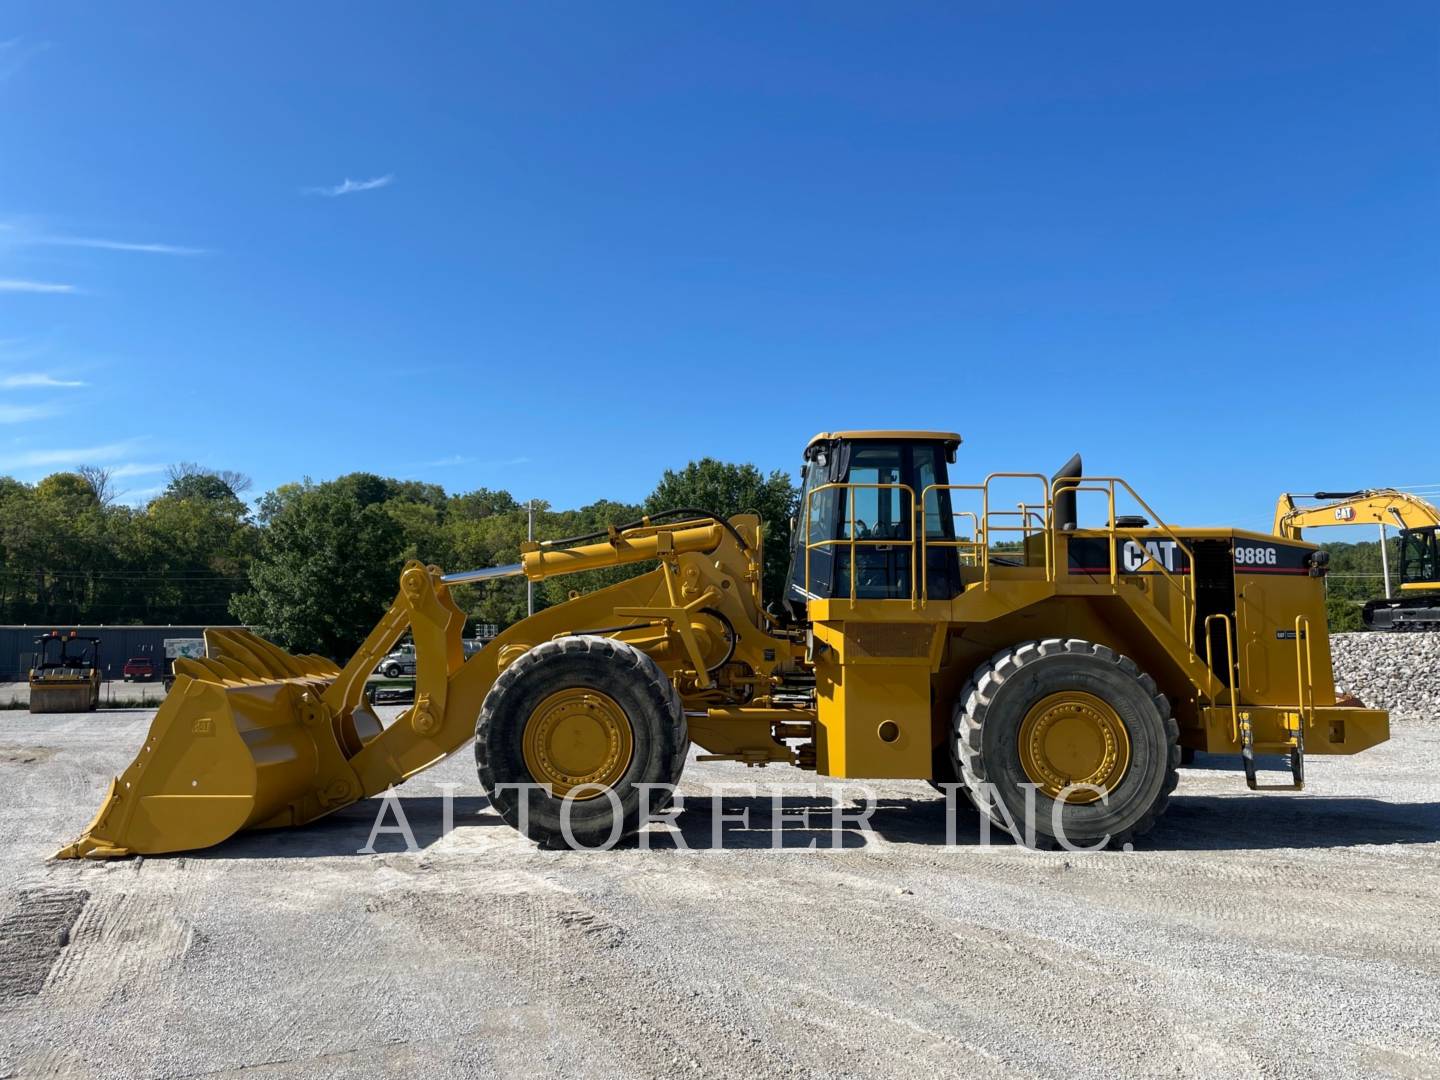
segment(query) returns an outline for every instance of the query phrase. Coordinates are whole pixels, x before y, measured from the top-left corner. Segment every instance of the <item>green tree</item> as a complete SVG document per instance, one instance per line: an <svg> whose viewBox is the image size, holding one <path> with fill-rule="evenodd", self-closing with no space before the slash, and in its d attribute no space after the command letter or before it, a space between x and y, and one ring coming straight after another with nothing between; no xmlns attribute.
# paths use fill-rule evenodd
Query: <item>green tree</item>
<svg viewBox="0 0 1440 1080"><path fill-rule="evenodd" d="M386 509L384 483L367 474L356 474L330 482L285 485L261 498L259 516L263 526L258 550L249 570L250 590L232 599L231 612L292 651L314 651L342 661L348 658L387 608L396 591L406 544L403 528Z"/></svg>
<svg viewBox="0 0 1440 1080"><path fill-rule="evenodd" d="M174 497L195 497L217 499L238 499L253 485L250 477L238 471L213 469L191 462L181 462L167 468L169 482L165 494Z"/></svg>
<svg viewBox="0 0 1440 1080"><path fill-rule="evenodd" d="M89 481L75 472L54 473L32 487L7 485L4 506L0 518L0 546L4 546L8 588L12 595L12 621L77 622L89 620L102 587L115 563L109 515Z"/></svg>
<svg viewBox="0 0 1440 1080"><path fill-rule="evenodd" d="M1333 633L1353 632L1365 630L1363 619L1363 602L1348 599L1335 595L1326 595L1325 602L1328 628Z"/></svg>
<svg viewBox="0 0 1440 1080"><path fill-rule="evenodd" d="M143 598L146 621L172 623L227 623L231 598L245 586L248 568L259 541L246 504L218 476L193 474L170 484L165 493L148 504L128 545L140 555L148 587Z"/></svg>
<svg viewBox="0 0 1440 1080"><path fill-rule="evenodd" d="M758 513L763 524L764 570L763 586L765 598L778 601L783 597L789 564L792 519L798 507L799 492L788 474L779 469L765 475L752 464L738 465L703 457L680 470L667 470L644 504L646 513L685 507L709 510L726 517L748 511Z"/></svg>
<svg viewBox="0 0 1440 1080"><path fill-rule="evenodd" d="M178 500L188 499L221 502L239 501L234 492L218 476L202 473L191 473L176 478L168 484L162 497Z"/></svg>
<svg viewBox="0 0 1440 1080"><path fill-rule="evenodd" d="M1365 602L1384 596L1385 584L1378 540L1359 542L1328 542L1320 545L1330 556L1329 571L1325 579L1327 615L1331 632L1364 630L1362 612ZM1398 583L1399 538L1391 535L1387 540L1388 556L1392 588Z"/></svg>

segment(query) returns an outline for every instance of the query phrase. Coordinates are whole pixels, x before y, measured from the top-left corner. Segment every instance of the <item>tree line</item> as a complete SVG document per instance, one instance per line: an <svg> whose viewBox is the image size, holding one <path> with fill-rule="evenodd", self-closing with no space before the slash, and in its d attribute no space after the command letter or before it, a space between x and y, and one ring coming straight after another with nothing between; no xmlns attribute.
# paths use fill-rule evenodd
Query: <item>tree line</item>
<svg viewBox="0 0 1440 1080"><path fill-rule="evenodd" d="M53 474L31 485L0 476L0 623L62 626L82 624L249 624L290 649L343 658L360 642L393 599L402 563L411 558L452 569L517 563L527 531L527 508L514 494L485 488L450 495L439 485L358 472L320 483L305 480L268 491L252 506L245 497L252 484L244 474L182 463L171 468L163 492L140 507L119 502L110 473L92 466ZM549 540L592 532L673 507L701 507L726 515L755 510L765 523L765 595L782 597L798 491L787 473L706 459L664 473L649 496L639 503L601 500L573 510L537 503L536 536ZM1324 544L1331 554L1326 608L1332 630L1360 630L1363 602L1384 593L1378 542ZM489 622L503 627L525 616L525 582L519 578L452 590L471 625ZM560 602L574 589L587 590L647 570L642 564L537 583L537 608ZM1397 566L1398 542L1391 539L1391 570Z"/></svg>
<svg viewBox="0 0 1440 1080"><path fill-rule="evenodd" d="M170 468L165 490L141 507L119 502L110 473L98 467L55 473L31 485L0 476L0 623L41 625L144 624L194 625L247 623L289 649L345 659L394 599L400 569L409 558L455 570L516 563L528 528L528 508L510 492L483 488L450 495L439 485L358 472L320 483L308 479L266 492L253 506L244 498L252 483L243 474L184 463ZM706 459L664 473L642 503L601 500L573 510L536 503L536 538L553 539L600 531L670 507L698 507L729 515L749 510L759 513L765 525L765 595L781 596L798 493L788 473ZM509 625L527 612L524 579L502 579L451 591L470 624ZM610 569L536 583L536 608L565 600L572 589L586 590L645 571L645 565Z"/></svg>
<svg viewBox="0 0 1440 1080"><path fill-rule="evenodd" d="M1347 632L1363 630L1363 607L1367 601L1385 596L1385 582L1379 540L1355 543L1327 542L1320 546L1330 553L1329 573L1326 578L1326 607L1328 622L1332 632ZM1392 590L1398 585L1400 542L1398 536L1387 537L1387 552Z"/></svg>

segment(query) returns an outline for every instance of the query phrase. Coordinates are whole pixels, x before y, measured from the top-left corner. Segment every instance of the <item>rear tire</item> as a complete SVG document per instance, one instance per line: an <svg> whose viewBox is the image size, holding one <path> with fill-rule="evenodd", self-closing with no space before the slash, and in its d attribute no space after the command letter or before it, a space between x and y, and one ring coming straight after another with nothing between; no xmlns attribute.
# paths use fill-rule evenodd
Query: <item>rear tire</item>
<svg viewBox="0 0 1440 1080"><path fill-rule="evenodd" d="M947 739L932 753L932 777L925 781L934 791L948 798L950 789L955 790L962 796L964 805L973 806L973 798L969 789L965 785L952 756L950 744L951 740Z"/></svg>
<svg viewBox="0 0 1440 1080"><path fill-rule="evenodd" d="M388 678L394 679L400 676L401 670L398 665L390 664L383 669L383 675Z"/></svg>
<svg viewBox="0 0 1440 1080"><path fill-rule="evenodd" d="M578 847L595 848L624 839L638 831L642 813L640 784L676 784L681 774L690 744L680 696L651 657L629 644L598 636L578 635L543 643L522 655L501 674L484 699L476 728L475 753L479 779L493 807L510 825L545 847L568 847L563 828L563 798L539 788L510 786L550 783L552 793L559 785L555 778L538 778L528 762L536 759L535 742L555 701L602 701L610 723L626 725L619 738L630 746L628 763L615 758L608 795L586 787L569 804L570 833ZM665 792L650 791L650 811L661 809L671 801ZM538 725L527 743L527 726Z"/></svg>
<svg viewBox="0 0 1440 1080"><path fill-rule="evenodd" d="M1078 639L1046 639L1003 650L976 671L963 690L955 708L953 740L955 763L980 812L1014 835L1005 814L1024 832L1026 825L1026 785L1037 785L1034 798L1034 842L1039 848L1060 846L1053 815L1058 803L1026 770L1021 751L1022 725L1056 695L1080 695L1103 704L1117 735L1123 730L1127 765L1111 782L1105 798L1086 803L1067 801L1060 805L1060 831L1071 844L1091 847L1108 837L1107 846L1119 848L1150 829L1163 812L1178 781L1178 729L1165 696L1131 660L1102 645Z"/></svg>

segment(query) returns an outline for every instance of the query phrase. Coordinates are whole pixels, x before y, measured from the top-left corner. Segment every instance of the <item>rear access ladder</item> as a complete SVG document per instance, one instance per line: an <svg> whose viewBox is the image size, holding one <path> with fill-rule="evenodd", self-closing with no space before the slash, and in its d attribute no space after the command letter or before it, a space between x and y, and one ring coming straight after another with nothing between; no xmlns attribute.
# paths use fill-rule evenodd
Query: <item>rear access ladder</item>
<svg viewBox="0 0 1440 1080"><path fill-rule="evenodd" d="M1211 614L1205 619L1206 663L1213 671L1210 630L1213 622L1221 623L1225 635L1227 656L1225 690L1232 721L1232 736L1240 742L1242 762L1249 790L1304 790L1305 728L1315 722L1313 672L1308 619L1303 615L1296 615L1295 622L1298 703L1297 710L1283 713L1283 722L1289 736L1288 755L1292 779L1290 783L1262 784L1258 782L1254 750L1254 733L1250 710L1240 707L1236 700L1233 622L1228 614ZM1212 699L1211 704L1217 707L1220 703Z"/></svg>

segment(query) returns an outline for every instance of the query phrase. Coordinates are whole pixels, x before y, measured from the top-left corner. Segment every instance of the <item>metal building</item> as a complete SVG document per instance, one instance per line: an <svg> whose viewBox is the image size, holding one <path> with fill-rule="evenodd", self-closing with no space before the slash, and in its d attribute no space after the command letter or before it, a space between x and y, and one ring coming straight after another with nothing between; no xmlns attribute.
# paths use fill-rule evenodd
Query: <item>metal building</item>
<svg viewBox="0 0 1440 1080"><path fill-rule="evenodd" d="M67 635L73 630L80 636L101 638L100 660L103 679L121 679L124 662L133 657L147 657L153 660L157 676L163 671L166 657L166 642L201 638L207 626L158 626L142 625L114 626L33 624L29 625L0 625L0 682L24 681L36 653L35 639L52 631ZM246 629L238 626L222 626L218 629Z"/></svg>

